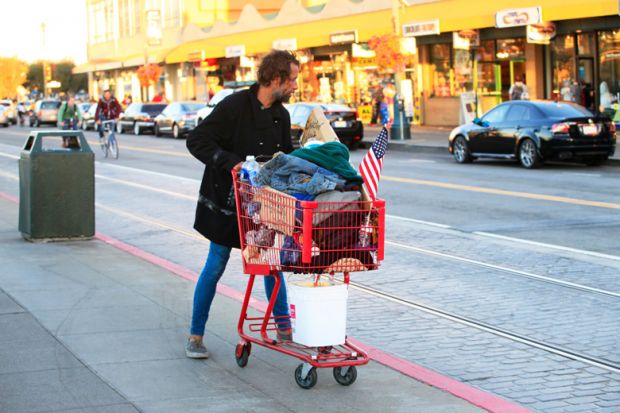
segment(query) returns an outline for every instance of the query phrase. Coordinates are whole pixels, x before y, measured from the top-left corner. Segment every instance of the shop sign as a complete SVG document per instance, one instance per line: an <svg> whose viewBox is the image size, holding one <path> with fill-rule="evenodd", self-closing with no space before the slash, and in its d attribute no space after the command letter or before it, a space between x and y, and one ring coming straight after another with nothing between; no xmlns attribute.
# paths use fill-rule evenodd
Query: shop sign
<svg viewBox="0 0 620 413"><path fill-rule="evenodd" d="M524 8L503 10L496 13L496 28L502 28L524 26L534 24L538 24L542 22L542 7L530 7L528 8Z"/></svg>
<svg viewBox="0 0 620 413"><path fill-rule="evenodd" d="M479 34L479 30L460 30L462 31L453 32L453 49L469 50L471 46L472 47L477 47L480 45Z"/></svg>
<svg viewBox="0 0 620 413"><path fill-rule="evenodd" d="M188 56L187 61L190 62L199 62L204 60L205 59L205 55L204 50L200 51L197 51L189 53Z"/></svg>
<svg viewBox="0 0 620 413"><path fill-rule="evenodd" d="M245 45L236 45L232 46L229 46L225 48L225 57L228 58L240 57L245 55Z"/></svg>
<svg viewBox="0 0 620 413"><path fill-rule="evenodd" d="M334 45L337 44L344 44L357 43L358 39L358 35L357 30L350 30L352 31L347 31L334 33L330 34L330 44Z"/></svg>
<svg viewBox="0 0 620 413"><path fill-rule="evenodd" d="M273 41L272 44L272 48L276 50L286 50L293 51L297 50L297 43L296 38L290 38L288 39L278 39Z"/></svg>
<svg viewBox="0 0 620 413"><path fill-rule="evenodd" d="M411 37L429 35L435 35L440 34L439 19L427 21L414 22L403 25L402 32L404 37Z"/></svg>
<svg viewBox="0 0 620 413"><path fill-rule="evenodd" d="M355 64L361 67L376 66L378 65L376 57L373 57L369 58L355 58L354 61Z"/></svg>
<svg viewBox="0 0 620 413"><path fill-rule="evenodd" d="M540 24L533 24L527 26L527 41L528 43L548 45L550 44L550 40L556 36L556 25L552 22L544 22Z"/></svg>
<svg viewBox="0 0 620 413"><path fill-rule="evenodd" d="M359 44L355 43L353 44L352 45L352 57L355 58L374 58L376 57L376 53L366 44Z"/></svg>
<svg viewBox="0 0 620 413"><path fill-rule="evenodd" d="M372 119L372 115L373 109L371 105L359 105L357 109L358 114L360 121L364 124L370 124Z"/></svg>

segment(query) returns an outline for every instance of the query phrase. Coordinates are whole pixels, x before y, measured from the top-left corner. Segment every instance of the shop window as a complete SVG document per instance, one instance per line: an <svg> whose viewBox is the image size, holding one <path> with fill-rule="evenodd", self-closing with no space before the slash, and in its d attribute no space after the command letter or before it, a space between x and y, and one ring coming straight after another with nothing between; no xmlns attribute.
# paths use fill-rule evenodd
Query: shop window
<svg viewBox="0 0 620 413"><path fill-rule="evenodd" d="M615 97L620 93L620 30L614 31L605 31L599 33L600 74L600 80L598 92L600 93L601 105L611 97L602 95L608 88L608 92ZM606 86L602 83L605 82Z"/></svg>
<svg viewBox="0 0 620 413"><path fill-rule="evenodd" d="M471 58L472 54L470 50L454 49L453 53L454 69L454 94L459 95L464 92L473 90L472 63L472 59Z"/></svg>
<svg viewBox="0 0 620 413"><path fill-rule="evenodd" d="M577 102L577 97L574 91L574 84L576 81L575 66L575 44L573 35L565 35L563 36L557 36L550 44L552 68L553 72L553 98L568 101Z"/></svg>
<svg viewBox="0 0 620 413"><path fill-rule="evenodd" d="M510 60L525 59L525 39L519 38L512 38L508 39L502 39L497 41L497 49L496 58L503 60Z"/></svg>
<svg viewBox="0 0 620 413"><path fill-rule="evenodd" d="M451 46L448 44L434 44L431 49L431 65L433 80L433 95L443 97L452 95L450 86L451 80L451 70L450 58Z"/></svg>
<svg viewBox="0 0 620 413"><path fill-rule="evenodd" d="M583 56L584 55L588 56L594 54L594 33L582 33L577 35L578 43L578 51L579 55Z"/></svg>

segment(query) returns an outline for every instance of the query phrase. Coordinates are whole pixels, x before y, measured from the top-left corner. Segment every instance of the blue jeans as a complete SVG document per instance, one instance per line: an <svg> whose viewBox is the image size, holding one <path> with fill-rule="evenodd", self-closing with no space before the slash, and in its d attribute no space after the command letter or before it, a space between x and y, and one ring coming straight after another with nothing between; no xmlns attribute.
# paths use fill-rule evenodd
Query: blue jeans
<svg viewBox="0 0 620 413"><path fill-rule="evenodd" d="M216 292L216 285L223 274L230 256L231 248L211 242L207 260L198 280L195 290L194 297L192 318L190 330L190 335L203 336L211 305ZM279 272L280 282L280 287L273 311L273 316L289 316L288 304L283 274ZM275 285L275 279L271 276L264 276L264 282L267 299L270 299ZM286 319L278 319L280 328L289 328L290 322Z"/></svg>

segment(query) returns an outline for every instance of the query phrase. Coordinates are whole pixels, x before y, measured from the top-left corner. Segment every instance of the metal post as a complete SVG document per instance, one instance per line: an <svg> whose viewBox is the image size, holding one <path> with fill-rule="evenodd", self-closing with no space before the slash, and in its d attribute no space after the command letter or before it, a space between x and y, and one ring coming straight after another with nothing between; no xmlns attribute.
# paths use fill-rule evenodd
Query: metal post
<svg viewBox="0 0 620 413"><path fill-rule="evenodd" d="M404 101L402 95L402 89L401 85L402 79L401 67L395 70L395 84L396 92L394 102L394 118L390 132L390 138L394 140L400 140L411 139L410 132L410 128L408 120L405 116L404 109ZM401 31L400 16L400 0L392 0L392 7L393 29L395 35L400 42Z"/></svg>

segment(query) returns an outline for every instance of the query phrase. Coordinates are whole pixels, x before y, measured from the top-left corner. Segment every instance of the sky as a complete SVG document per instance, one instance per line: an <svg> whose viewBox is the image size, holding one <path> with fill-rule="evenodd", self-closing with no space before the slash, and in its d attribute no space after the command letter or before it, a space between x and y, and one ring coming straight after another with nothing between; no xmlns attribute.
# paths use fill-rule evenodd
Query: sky
<svg viewBox="0 0 620 413"><path fill-rule="evenodd" d="M73 60L77 65L86 62L87 27L86 10L86 0L2 0L1 4L2 8L0 15L0 57L17 57L28 62L32 62L40 59L53 60ZM44 21L46 26L45 49L43 46L41 25Z"/></svg>

